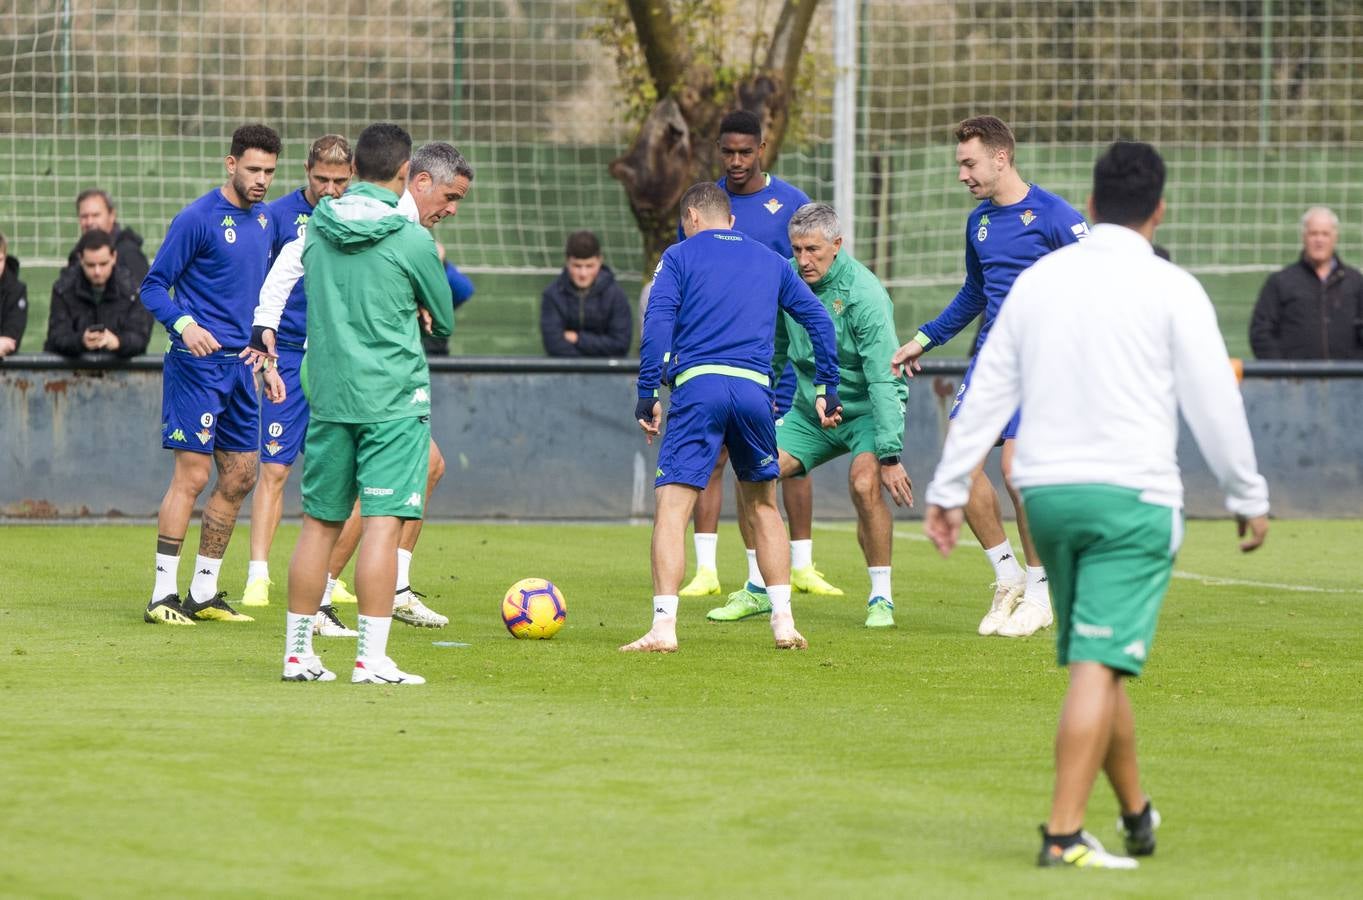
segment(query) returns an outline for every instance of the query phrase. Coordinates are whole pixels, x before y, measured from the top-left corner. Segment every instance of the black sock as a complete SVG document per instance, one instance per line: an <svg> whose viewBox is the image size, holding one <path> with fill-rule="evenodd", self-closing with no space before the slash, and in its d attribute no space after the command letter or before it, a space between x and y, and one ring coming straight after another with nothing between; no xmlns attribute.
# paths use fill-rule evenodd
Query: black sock
<svg viewBox="0 0 1363 900"><path fill-rule="evenodd" d="M1140 813L1132 815L1128 815L1124 813L1121 816L1124 826L1128 831L1132 831L1139 827L1150 814L1151 804L1148 798Z"/></svg>
<svg viewBox="0 0 1363 900"><path fill-rule="evenodd" d="M1044 835L1044 840L1047 845L1056 845L1063 849L1067 849L1071 846L1079 842L1082 829L1069 834L1052 834L1047 831Z"/></svg>

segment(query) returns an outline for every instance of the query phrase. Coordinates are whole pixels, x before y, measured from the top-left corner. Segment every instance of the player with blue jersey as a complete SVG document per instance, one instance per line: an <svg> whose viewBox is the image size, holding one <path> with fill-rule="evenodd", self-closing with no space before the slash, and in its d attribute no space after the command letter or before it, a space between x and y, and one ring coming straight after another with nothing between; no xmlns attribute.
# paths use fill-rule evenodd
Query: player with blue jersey
<svg viewBox="0 0 1363 900"><path fill-rule="evenodd" d="M251 551L246 586L241 599L244 606L264 606L269 604L269 552L282 514L283 492L292 466L302 448L309 418L309 407L299 379L306 340L306 297L301 279L294 285L276 335L277 369L288 390L284 403L263 405L259 441L260 473L252 500L251 517ZM305 164L306 185L268 205L274 228L273 255L276 260L284 246L304 236L309 217L321 196L340 198L352 178L352 153L345 137L329 133L312 143ZM356 632L343 626L329 602L318 613L316 626L319 634L332 637L355 636Z"/></svg>
<svg viewBox="0 0 1363 900"><path fill-rule="evenodd" d="M163 366L162 446L175 452L172 480L159 509L155 585L144 618L153 623L192 625L195 618L249 623L252 619L233 610L217 587L218 573L241 503L256 482L260 406L253 377L236 359L250 339L252 312L271 260L273 225L263 201L274 175L281 144L277 133L264 125L247 125L235 130L226 160L227 182L189 205L173 219L141 288L142 302L166 328L172 341ZM179 556L195 504L217 464L217 484L203 513L199 550L192 582L182 601L177 584Z"/></svg>
<svg viewBox="0 0 1363 900"><path fill-rule="evenodd" d="M1062 198L1024 181L1016 170L1014 159L1015 140L1010 128L995 116L981 116L963 120L956 130L958 178L980 202L966 220L966 279L961 289L943 312L920 328L915 338L900 348L893 358L894 369L910 376L919 368L918 359L926 350L948 342L978 316L984 316L975 349L983 345L1007 295L1019 275L1047 253L1088 235L1086 220ZM1020 413L1013 416L1001 435L1004 480L1012 501L1027 563L1026 571L1019 565L1005 532L997 493L980 465L974 474L965 516L996 572L995 590L990 610L978 626L980 635L1026 636L1052 624L1053 618L1044 569L1031 539L1020 495L1011 483L1011 466ZM966 399L974 360L964 375L950 416L954 419Z"/></svg>
<svg viewBox="0 0 1363 900"><path fill-rule="evenodd" d="M721 121L718 145L726 174L717 182L729 196L736 229L789 259L793 255L787 227L793 214L811 201L803 191L763 170L763 152L766 146L758 116L742 109L729 114ZM791 586L797 591L823 595L842 595L842 591L826 582L813 564L812 535L812 482L807 476L782 483L781 491L790 527L792 550ZM694 537L697 565L695 577L680 591L686 597L723 594L716 567L718 528L723 497L723 470L726 459L721 451L713 477L696 504ZM777 418L783 416L792 404L797 378L789 365L776 385L775 398ZM749 583L760 583L754 553L748 553ZM740 516L740 525L746 543L751 547L751 536ZM679 227L678 240L684 237Z"/></svg>
<svg viewBox="0 0 1363 900"><path fill-rule="evenodd" d="M789 546L775 501L778 454L769 375L777 316L783 309L810 333L816 361L815 404L821 426L832 427L841 420L836 390L839 376L835 330L826 310L785 259L735 229L728 194L715 184L703 183L690 187L681 202L685 240L667 249L658 266L643 324L636 418L650 440L661 431L662 413L657 391L664 382L671 384L671 401L657 467L652 558L654 592L652 628L645 636L621 648L625 651L670 652L677 649L676 624L678 592L685 569L685 530L698 496L710 478L721 448L726 448L739 480L739 501L755 536L756 553L771 602L771 624L778 649L804 649L808 644L796 630L790 606Z"/></svg>

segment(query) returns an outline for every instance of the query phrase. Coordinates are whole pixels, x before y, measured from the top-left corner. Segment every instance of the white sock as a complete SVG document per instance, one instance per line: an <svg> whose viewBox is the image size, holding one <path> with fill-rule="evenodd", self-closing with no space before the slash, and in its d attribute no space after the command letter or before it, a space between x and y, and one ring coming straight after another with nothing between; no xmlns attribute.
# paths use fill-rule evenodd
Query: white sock
<svg viewBox="0 0 1363 900"><path fill-rule="evenodd" d="M381 659L386 657L386 647L392 620L391 616L375 616L358 615L358 624L357 659Z"/></svg>
<svg viewBox="0 0 1363 900"><path fill-rule="evenodd" d="M678 595L656 595L653 599L653 620L655 624L661 619L670 618L675 620L679 603Z"/></svg>
<svg viewBox="0 0 1363 900"><path fill-rule="evenodd" d="M718 537L717 533L694 533L693 540L696 556L698 569L707 568L716 570L716 551Z"/></svg>
<svg viewBox="0 0 1363 900"><path fill-rule="evenodd" d="M812 539L806 540L791 540L791 563L792 569L802 569L812 566Z"/></svg>
<svg viewBox="0 0 1363 900"><path fill-rule="evenodd" d="M324 607L331 605L331 597L336 585L336 579L328 575L327 581L320 605Z"/></svg>
<svg viewBox="0 0 1363 900"><path fill-rule="evenodd" d="M401 590L410 587L410 569L412 558L412 552L399 548L397 551L397 573L396 590Z"/></svg>
<svg viewBox="0 0 1363 900"><path fill-rule="evenodd" d="M257 579L269 580L269 566L268 561L250 560L248 563L248 574L247 579L248 583Z"/></svg>
<svg viewBox="0 0 1363 900"><path fill-rule="evenodd" d="M190 597L196 602L203 602L211 599L216 595L218 588L218 576L223 561L219 559L213 559L197 554L195 562L195 571L190 589Z"/></svg>
<svg viewBox="0 0 1363 900"><path fill-rule="evenodd" d="M891 566L869 567L867 568L871 583L870 598L881 597L893 603L891 592Z"/></svg>
<svg viewBox="0 0 1363 900"><path fill-rule="evenodd" d="M1049 590L1044 567L1038 566L1026 566L1026 587L1024 595L1024 600L1040 603L1049 601Z"/></svg>
<svg viewBox="0 0 1363 900"><path fill-rule="evenodd" d="M1004 542L994 547L985 550L990 562L994 568L997 580L1003 582L1017 582L1023 580L1024 573L1016 558L1009 541L1005 540Z"/></svg>
<svg viewBox="0 0 1363 900"><path fill-rule="evenodd" d="M313 615L299 614L288 611L287 615L285 660L291 657L304 657L314 655L312 640L313 628Z"/></svg>
<svg viewBox="0 0 1363 900"><path fill-rule="evenodd" d="M155 580L152 598L153 602L161 599L168 595L178 593L177 585L178 567L181 558L177 555L168 555L156 553Z"/></svg>
<svg viewBox="0 0 1363 900"><path fill-rule="evenodd" d="M748 569L748 581L754 586L760 588L765 588L765 583L757 562L757 554L755 549L747 549Z"/></svg>
<svg viewBox="0 0 1363 900"><path fill-rule="evenodd" d="M783 585L767 586L767 590L771 603L773 618L780 613L791 613L791 585Z"/></svg>

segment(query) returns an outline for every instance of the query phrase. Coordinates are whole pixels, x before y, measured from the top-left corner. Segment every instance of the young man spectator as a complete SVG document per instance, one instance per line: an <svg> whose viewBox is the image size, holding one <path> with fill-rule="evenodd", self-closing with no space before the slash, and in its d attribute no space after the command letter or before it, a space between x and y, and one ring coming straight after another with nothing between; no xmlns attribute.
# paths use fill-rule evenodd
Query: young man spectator
<svg viewBox="0 0 1363 900"><path fill-rule="evenodd" d="M556 357L620 357L628 353L632 329L632 316L629 302L609 267L604 265L600 244L594 232L582 230L569 235L565 250L565 266L559 277L543 291L540 323L544 347L548 355Z"/></svg>
<svg viewBox="0 0 1363 900"><path fill-rule="evenodd" d="M78 261L61 272L52 289L48 328L44 350L66 356L106 352L129 358L145 352L154 320L140 300L139 289L129 270L120 265L112 236L103 230L89 230L82 235L74 251Z"/></svg>
<svg viewBox="0 0 1363 900"><path fill-rule="evenodd" d="M1363 359L1363 272L1342 263L1335 252L1338 239L1338 217L1328 207L1316 206L1307 210L1301 219L1302 251L1299 261L1270 276L1261 289L1250 324L1250 344L1256 357L1262 359Z"/></svg>
<svg viewBox="0 0 1363 900"><path fill-rule="evenodd" d="M99 188L89 188L79 194L76 201L78 219L82 235L95 230L107 232L113 238L113 246L118 258L120 266L128 270L135 285L140 285L149 270L149 263L142 251L143 238L130 228L124 228L118 225L115 206L109 193ZM74 265L78 263L78 249L72 249L68 263Z"/></svg>
<svg viewBox="0 0 1363 900"><path fill-rule="evenodd" d="M0 232L0 359L17 351L25 329L27 320L27 286L18 278L19 260L8 254L7 239Z"/></svg>

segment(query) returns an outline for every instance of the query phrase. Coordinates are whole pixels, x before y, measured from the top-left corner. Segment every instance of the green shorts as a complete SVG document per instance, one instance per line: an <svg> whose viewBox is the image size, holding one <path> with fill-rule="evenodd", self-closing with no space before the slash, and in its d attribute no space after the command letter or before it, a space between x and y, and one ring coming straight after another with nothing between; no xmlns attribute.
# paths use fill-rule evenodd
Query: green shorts
<svg viewBox="0 0 1363 900"><path fill-rule="evenodd" d="M325 521L344 521L349 517L358 494L363 516L393 516L405 519L422 518L430 454L431 435L428 415L366 424L344 424L311 419L305 441L302 489L304 513Z"/></svg>
<svg viewBox="0 0 1363 900"><path fill-rule="evenodd" d="M854 455L866 452L874 454L876 450L874 417L867 414L848 420L831 429L822 429L817 421L792 408L778 421L776 429L778 448L801 462L805 475L824 463L849 452Z"/></svg>
<svg viewBox="0 0 1363 900"><path fill-rule="evenodd" d="M1022 493L1030 531L1046 570L1056 619L1057 655L1060 665L1083 661L1097 662L1123 673L1139 675L1153 644L1158 614L1170 581L1175 555L1183 537L1182 509L1142 501L1138 490L1100 484L1077 484L1024 488Z"/></svg>

